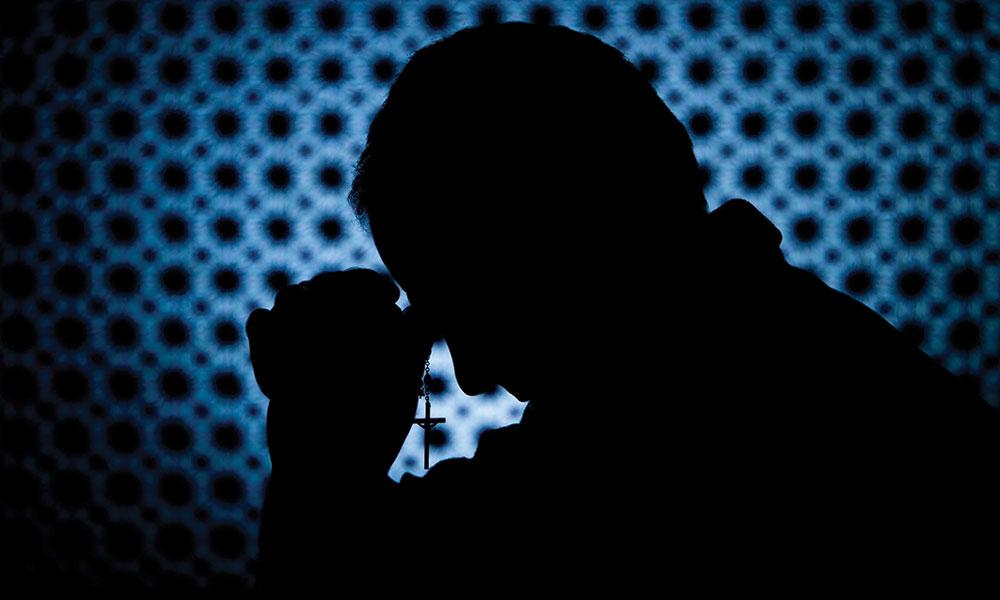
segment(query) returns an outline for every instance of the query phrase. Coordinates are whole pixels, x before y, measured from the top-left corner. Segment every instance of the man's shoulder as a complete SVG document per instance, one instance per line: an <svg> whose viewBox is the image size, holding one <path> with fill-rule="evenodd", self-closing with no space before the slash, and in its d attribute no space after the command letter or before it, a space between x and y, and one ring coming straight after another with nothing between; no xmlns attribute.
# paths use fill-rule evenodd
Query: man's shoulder
<svg viewBox="0 0 1000 600"><path fill-rule="evenodd" d="M842 354L842 360L849 360L852 356L868 358L877 355L881 357L880 367L885 374L892 375L892 365L902 366L911 365L915 368L924 369L935 363L883 316L860 300L830 286L814 273L790 264L783 268L775 293L781 296L780 306L798 320L800 325L808 324L800 331L812 337L818 345L827 345L831 351Z"/></svg>
<svg viewBox="0 0 1000 600"><path fill-rule="evenodd" d="M856 390L859 396L881 396L884 402L899 401L914 411L926 410L928 414L944 415L951 413L991 415L994 411L971 388L880 314L863 302L828 285L815 274L789 264L784 273L780 293L786 293L789 310L797 315L799 331L796 335L805 339L818 350L817 355L826 357L831 369L838 371L838 377L849 379L856 373L859 386L865 386Z"/></svg>

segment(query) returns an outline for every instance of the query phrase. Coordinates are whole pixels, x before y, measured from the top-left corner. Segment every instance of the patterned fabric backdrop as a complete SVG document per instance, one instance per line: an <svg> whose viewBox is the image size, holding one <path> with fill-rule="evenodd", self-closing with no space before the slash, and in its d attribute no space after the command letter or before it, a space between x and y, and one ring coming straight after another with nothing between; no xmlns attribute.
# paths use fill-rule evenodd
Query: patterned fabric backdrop
<svg viewBox="0 0 1000 600"><path fill-rule="evenodd" d="M996 405L1000 402L1000 218L997 168L998 6L987 2L590 1L586 2L357 2L196 1L3 2L0 17L0 150L2 477L4 570L39 551L49 566L91 582L248 584L252 579L262 489L269 471L263 427L266 402L254 384L242 325L251 308L270 305L276 289L324 270L381 264L346 205L346 190L370 120L410 52L465 25L511 20L559 23L600 36L631 58L691 131L713 208L729 197L747 197L782 229L786 256L877 310ZM473 453L479 431L518 419L522 406L503 392L469 399L454 384L445 347L433 355L435 409L449 422L434 431L432 459ZM391 474L422 471L419 429L409 439Z"/></svg>

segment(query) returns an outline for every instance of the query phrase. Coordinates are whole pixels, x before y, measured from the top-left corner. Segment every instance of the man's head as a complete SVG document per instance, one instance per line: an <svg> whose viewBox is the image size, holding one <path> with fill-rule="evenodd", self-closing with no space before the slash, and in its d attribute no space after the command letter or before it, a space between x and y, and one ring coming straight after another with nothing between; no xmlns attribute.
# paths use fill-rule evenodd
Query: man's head
<svg viewBox="0 0 1000 600"><path fill-rule="evenodd" d="M566 28L512 23L464 30L416 52L399 75L370 128L367 144L358 164L349 200L361 219L368 224L384 262L414 304L432 314L450 346L461 386L472 394L496 384L517 388L512 373L538 370L545 356L585 342L611 317L596 307L618 310L616 296L629 293L625 282L682 251L687 234L699 225L706 212L699 171L688 134L640 72L617 51L596 38ZM590 322L573 324L586 313Z"/></svg>

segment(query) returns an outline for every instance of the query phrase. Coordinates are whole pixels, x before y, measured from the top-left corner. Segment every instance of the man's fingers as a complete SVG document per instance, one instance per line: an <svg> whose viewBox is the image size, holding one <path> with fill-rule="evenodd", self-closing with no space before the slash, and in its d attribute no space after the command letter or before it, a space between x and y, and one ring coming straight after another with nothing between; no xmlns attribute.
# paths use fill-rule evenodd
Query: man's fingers
<svg viewBox="0 0 1000 600"><path fill-rule="evenodd" d="M368 372L382 368L408 372L410 363L416 368L430 352L435 337L404 316L396 302L401 292L389 276L367 269L352 269L345 271L323 273L311 279L283 289L276 296L273 308L252 310L245 323L251 362L259 388L270 399L299 395L304 390L319 391L330 384L331 371L350 370L359 381L366 380Z"/></svg>
<svg viewBox="0 0 1000 600"><path fill-rule="evenodd" d="M308 290L316 293L323 297L347 303L357 300L363 303L384 304L394 304L398 301L400 294L398 287L388 276L369 269L353 268L344 271L332 272L325 272L315 276L306 282Z"/></svg>
<svg viewBox="0 0 1000 600"><path fill-rule="evenodd" d="M350 310L358 308L386 308L394 306L400 295L399 289L389 277L369 269L350 269L346 271L322 273L306 281L284 288L277 294L272 310L278 315L301 316L304 311L319 310L325 311L334 310L338 307Z"/></svg>
<svg viewBox="0 0 1000 600"><path fill-rule="evenodd" d="M402 311L404 325L407 329L407 333L415 339L421 353L428 354L435 341L442 339L442 335L429 320L424 312L411 305Z"/></svg>
<svg viewBox="0 0 1000 600"><path fill-rule="evenodd" d="M303 282L295 285L288 286L279 291L275 299L273 306L273 310L277 313L289 312L294 313L304 308L309 301L310 297L310 292Z"/></svg>
<svg viewBox="0 0 1000 600"><path fill-rule="evenodd" d="M263 321L269 316L270 312L269 310L261 308L257 308L250 313L246 322L245 329L250 343L253 344L255 338L260 331Z"/></svg>

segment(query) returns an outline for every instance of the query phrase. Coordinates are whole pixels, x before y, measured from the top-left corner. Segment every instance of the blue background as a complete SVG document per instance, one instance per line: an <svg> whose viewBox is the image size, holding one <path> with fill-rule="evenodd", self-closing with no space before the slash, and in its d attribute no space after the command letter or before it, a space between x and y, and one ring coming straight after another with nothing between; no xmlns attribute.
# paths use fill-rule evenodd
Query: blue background
<svg viewBox="0 0 1000 600"><path fill-rule="evenodd" d="M270 306L276 289L328 269L380 265L377 254L345 203L352 167L390 82L412 51L458 28L490 20L549 21L593 33L621 50L646 73L669 106L690 128L712 208L731 197L747 197L783 230L785 256L873 307L997 406L1000 401L1000 266L997 155L997 7L979 2L300 2L42 2L27 12L4 6L0 103L0 193L3 243L0 316L4 525L7 569L34 543L50 565L93 582L249 584L263 487L269 469L263 431L266 402L253 383L242 326L250 309ZM432 460L473 453L480 431L517 420L522 406L503 392L469 399L454 384L446 348L438 347L432 359L434 409L449 421L435 432ZM421 442L415 429L391 473L421 472ZM337 462L319 480L336 477Z"/></svg>

